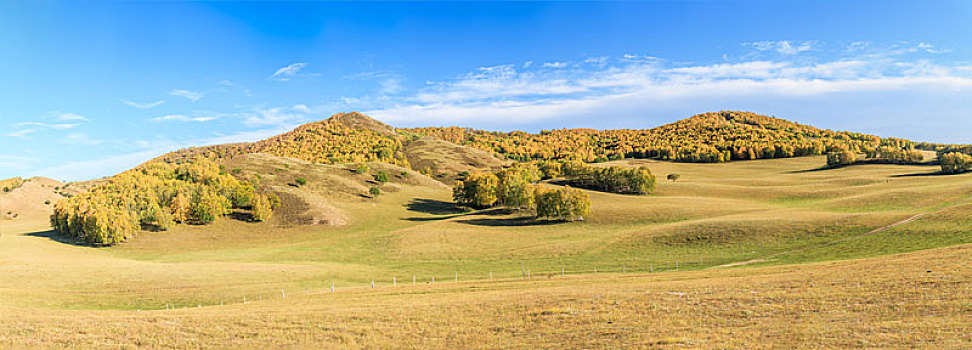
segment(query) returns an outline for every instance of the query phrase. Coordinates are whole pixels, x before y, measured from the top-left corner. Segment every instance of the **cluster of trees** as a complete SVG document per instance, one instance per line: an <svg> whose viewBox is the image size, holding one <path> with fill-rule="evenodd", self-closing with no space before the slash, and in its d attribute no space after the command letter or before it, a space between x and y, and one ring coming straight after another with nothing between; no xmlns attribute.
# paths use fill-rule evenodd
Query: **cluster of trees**
<svg viewBox="0 0 972 350"><path fill-rule="evenodd" d="M874 162L878 162L896 164L915 164L920 163L925 159L921 152L910 146L904 147L898 147L886 145L883 145L876 148L868 149L865 150L866 158Z"/></svg>
<svg viewBox="0 0 972 350"><path fill-rule="evenodd" d="M254 221L267 221L280 203L276 194L262 192L257 180L241 180L232 175L223 173L215 162L204 157L198 157L190 162L176 165L160 162L147 163L135 169L116 175L108 182L69 198L56 202L50 223L61 234L77 237L95 245L112 245L130 240L140 229L167 230L177 223L196 224L208 224L214 222L234 209L250 210Z"/></svg>
<svg viewBox="0 0 972 350"><path fill-rule="evenodd" d="M827 166L832 168L854 164L857 160L857 156L855 152L845 148L846 149L840 149L833 151L827 153Z"/></svg>
<svg viewBox="0 0 972 350"><path fill-rule="evenodd" d="M972 156L958 152L949 152L939 156L942 172L946 174L953 174L960 173L965 171L972 170Z"/></svg>
<svg viewBox="0 0 972 350"><path fill-rule="evenodd" d="M703 114L648 130L608 130L574 129L546 130L536 134L521 132L491 132L458 127L402 129L406 133L437 137L458 144L480 148L518 161L560 159L596 162L627 158L653 158L683 162L704 162L708 163L758 159L821 155L831 150L841 148L858 151L885 145L887 140L874 136L851 132L824 130L780 119L744 112L720 112ZM909 142L902 140L892 140L896 143Z"/></svg>
<svg viewBox="0 0 972 350"><path fill-rule="evenodd" d="M582 220L584 215L589 214L591 205L589 196L582 191L568 187L553 190L543 188L535 183L543 176L535 165L521 163L494 173L474 173L457 182L453 189L453 197L456 205L481 209L497 206L501 206L517 210L533 210L538 218L569 221Z"/></svg>
<svg viewBox="0 0 972 350"><path fill-rule="evenodd" d="M577 161L564 163L561 172L566 179L574 186L594 189L606 192L632 194L647 194L654 191L656 184L656 178L647 167L630 168L618 166L602 167L595 167Z"/></svg>

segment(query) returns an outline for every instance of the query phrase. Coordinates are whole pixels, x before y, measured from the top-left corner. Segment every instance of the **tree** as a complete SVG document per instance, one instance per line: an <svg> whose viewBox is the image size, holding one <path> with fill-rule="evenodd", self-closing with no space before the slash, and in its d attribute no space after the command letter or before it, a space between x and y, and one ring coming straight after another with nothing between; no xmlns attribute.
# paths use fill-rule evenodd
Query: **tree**
<svg viewBox="0 0 972 350"><path fill-rule="evenodd" d="M534 174L529 173L527 169L512 168L502 170L496 174L498 181L496 195L498 203L512 209L529 209L533 207L534 203L534 187L529 180Z"/></svg>
<svg viewBox="0 0 972 350"><path fill-rule="evenodd" d="M669 174L667 177L668 180L673 182L677 182L680 178L680 175L678 174Z"/></svg>
<svg viewBox="0 0 972 350"><path fill-rule="evenodd" d="M182 223L188 222L189 217L190 213L191 203L190 199L186 196L184 192L180 191L171 201L170 208L172 215L172 219L177 222Z"/></svg>
<svg viewBox="0 0 972 350"><path fill-rule="evenodd" d="M262 194L256 194L252 203L251 209L252 215L253 220L259 222L268 221L272 217L273 207L270 199L266 195Z"/></svg>
<svg viewBox="0 0 972 350"><path fill-rule="evenodd" d="M307 180L305 178L299 177L295 179L295 181L296 185L301 186L303 186L307 184Z"/></svg>
<svg viewBox="0 0 972 350"><path fill-rule="evenodd" d="M453 189L453 198L456 204L462 206L476 208L487 208L493 206L497 200L497 190L498 180L497 176L491 173L473 173L465 179L457 182Z"/></svg>
<svg viewBox="0 0 972 350"><path fill-rule="evenodd" d="M377 187L371 187L369 190L369 194L374 198L380 195L381 194L381 190Z"/></svg>
<svg viewBox="0 0 972 350"><path fill-rule="evenodd" d="M537 189L536 194L536 209L538 217L556 220L569 221L583 220L583 216L590 213L591 202L589 196L582 191L567 186L563 188L555 190Z"/></svg>

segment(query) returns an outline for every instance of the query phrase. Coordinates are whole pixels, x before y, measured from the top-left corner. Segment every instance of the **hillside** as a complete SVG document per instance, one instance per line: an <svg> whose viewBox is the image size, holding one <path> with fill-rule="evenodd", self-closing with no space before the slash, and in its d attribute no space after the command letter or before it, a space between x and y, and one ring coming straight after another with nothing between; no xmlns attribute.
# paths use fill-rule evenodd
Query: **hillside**
<svg viewBox="0 0 972 350"><path fill-rule="evenodd" d="M156 159L171 163L184 162L196 155L204 155L211 158L226 159L244 154L261 153L300 159L319 164L338 164L368 162L376 161L408 167L403 145L404 137L396 133L393 128L357 112L336 114L325 120L302 125L289 132L256 142L207 146L181 150L164 155Z"/></svg>
<svg viewBox="0 0 972 350"><path fill-rule="evenodd" d="M492 153L471 147L461 146L441 139L425 136L406 143L405 153L409 163L413 168L446 184L452 184L464 173L470 173L478 171L490 171L499 169L513 162L499 157Z"/></svg>
<svg viewBox="0 0 972 350"><path fill-rule="evenodd" d="M578 159L589 162L628 158L653 158L683 162L718 162L820 155L830 150L845 148L862 152L884 145L903 148L913 144L909 141L882 138L853 132L825 130L780 119L746 112L725 111L716 113L706 113L647 130L608 130L574 129L547 130L534 134L518 131L502 133L455 127L399 129L404 132L436 137L456 144L469 146L500 154L515 160L546 159Z"/></svg>
<svg viewBox="0 0 972 350"><path fill-rule="evenodd" d="M62 183L58 181L41 177L35 177L24 180L19 178L10 179L1 181L8 190L0 192L0 220L17 220L45 218L49 215L54 203L63 198L61 187Z"/></svg>

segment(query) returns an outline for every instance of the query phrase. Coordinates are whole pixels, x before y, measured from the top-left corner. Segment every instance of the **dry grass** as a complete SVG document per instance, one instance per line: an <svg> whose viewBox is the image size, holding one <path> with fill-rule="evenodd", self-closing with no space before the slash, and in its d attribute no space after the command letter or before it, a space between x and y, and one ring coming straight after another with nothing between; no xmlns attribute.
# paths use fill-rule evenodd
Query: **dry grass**
<svg viewBox="0 0 972 350"><path fill-rule="evenodd" d="M246 304L160 311L45 311L0 309L5 317L0 317L0 346L28 346L154 348L268 348L297 347L412 348L617 348L621 347L678 348L949 348L958 349L972 347L972 323L968 322L972 306L972 246L967 245L875 259L704 272L543 278L526 281L509 280L394 287L384 286L377 291L347 290L334 293L315 291Z"/></svg>
<svg viewBox="0 0 972 350"><path fill-rule="evenodd" d="M587 348L650 347L727 348L857 347L968 347L970 248L972 242L971 175L923 176L936 170L927 166L866 165L818 171L822 157L713 164L682 164L635 160L616 163L647 164L660 179L671 172L683 175L679 183L661 181L655 195L631 196L590 192L595 213L576 224L537 223L518 214L493 211L458 212L449 205L450 188L414 172L399 178L400 168L372 163L370 174L355 174L346 166L316 165L289 159L253 155L231 165L297 197L295 216L341 215L345 225L293 225L282 215L268 224L226 220L212 226L180 226L166 233L143 233L136 242L106 249L80 246L50 233L44 214L29 220L0 221L0 346L155 347L313 347L317 345L364 347L564 347ZM377 199L365 195L378 168L394 176ZM399 283L452 280L457 272L461 282L391 289L393 275ZM871 230L924 213L919 219L869 236ZM741 267L707 270L714 266L757 260ZM644 275L645 270L672 270L678 261L681 271ZM287 185L300 175L308 184L299 188ZM264 301L241 306L243 296ZM193 310L163 311L168 304ZM529 270L533 281L515 280ZM562 267L575 276L557 277ZM501 281L487 283L490 272ZM340 293L327 293L333 282ZM380 290L369 292L372 279ZM289 297L280 301L281 288Z"/></svg>

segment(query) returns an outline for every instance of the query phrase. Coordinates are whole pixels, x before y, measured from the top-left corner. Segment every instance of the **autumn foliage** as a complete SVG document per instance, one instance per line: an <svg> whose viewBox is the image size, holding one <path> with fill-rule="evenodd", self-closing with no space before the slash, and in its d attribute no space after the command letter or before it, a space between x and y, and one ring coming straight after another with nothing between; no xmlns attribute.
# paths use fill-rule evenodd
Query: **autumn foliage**
<svg viewBox="0 0 972 350"><path fill-rule="evenodd" d="M825 130L780 119L745 112L726 111L701 114L684 120L647 130L608 130L574 129L544 130L537 134L522 132L491 132L458 127L399 129L405 132L436 137L458 144L481 148L519 161L562 159L595 162L627 158L651 158L684 162L698 162L711 163L743 160L796 157L826 154L828 150L840 148L859 150L887 145L890 139L895 145L905 141L849 132Z"/></svg>
<svg viewBox="0 0 972 350"><path fill-rule="evenodd" d="M279 199L273 194L260 192L258 184L252 181L238 179L232 175L222 173L216 163L204 157L198 157L189 162L178 165L159 162L149 163L115 176L110 181L70 198L63 199L56 203L51 218L52 227L62 234L76 237L95 245L112 245L132 239L140 230L167 230L177 223L196 224L207 224L215 222L234 209L251 210L254 221L264 221L269 219L273 209L279 206Z"/></svg>

